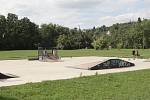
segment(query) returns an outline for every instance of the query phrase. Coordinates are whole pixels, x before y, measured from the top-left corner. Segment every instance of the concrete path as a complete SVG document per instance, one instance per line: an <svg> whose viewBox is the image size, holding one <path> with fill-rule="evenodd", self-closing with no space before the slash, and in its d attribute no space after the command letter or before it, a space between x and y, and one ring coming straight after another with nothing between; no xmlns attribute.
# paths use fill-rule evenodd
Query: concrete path
<svg viewBox="0 0 150 100"><path fill-rule="evenodd" d="M18 85L33 82L39 82L48 80L52 80L67 79L72 78L79 77L81 73L85 76L92 75L93 75L97 72L99 74L103 74L120 72L131 71L145 69L150 69L150 62L145 62L144 63L145 59L135 59L137 60L123 58L121 59L126 60L135 63L136 66L135 67L123 68L114 69L96 70L97 71L92 70L88 70L78 69L72 68L72 66L77 66L88 63L103 61L107 59L108 57L74 57L72 58L62 58L62 62L43 62L37 61L19 60L8 60L0 61L0 72L5 74L6 73L13 74L17 76L19 76L19 78L10 79L6 80L0 80L0 87L5 86ZM113 57L111 57L111 58L115 58Z"/></svg>

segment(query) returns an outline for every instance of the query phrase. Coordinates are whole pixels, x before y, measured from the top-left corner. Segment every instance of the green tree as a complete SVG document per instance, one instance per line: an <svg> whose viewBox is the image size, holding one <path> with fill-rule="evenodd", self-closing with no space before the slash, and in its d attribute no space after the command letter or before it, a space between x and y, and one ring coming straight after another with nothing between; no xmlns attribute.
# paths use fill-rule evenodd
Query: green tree
<svg viewBox="0 0 150 100"><path fill-rule="evenodd" d="M0 16L0 49L3 49L5 46L5 42L7 41L5 41L6 27L6 20L5 16L1 15Z"/></svg>
<svg viewBox="0 0 150 100"><path fill-rule="evenodd" d="M107 48L108 50L109 43L108 38L105 37L107 36L102 36L100 37L95 40L94 41L92 44L94 48L94 49L98 50L99 49L103 49Z"/></svg>

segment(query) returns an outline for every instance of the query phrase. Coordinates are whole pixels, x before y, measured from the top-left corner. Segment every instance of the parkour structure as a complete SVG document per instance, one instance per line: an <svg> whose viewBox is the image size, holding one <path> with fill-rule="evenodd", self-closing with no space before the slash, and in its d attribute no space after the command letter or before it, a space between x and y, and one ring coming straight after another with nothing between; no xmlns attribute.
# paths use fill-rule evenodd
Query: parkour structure
<svg viewBox="0 0 150 100"><path fill-rule="evenodd" d="M57 48L53 48L51 52L48 52L45 48L45 50L41 47L39 47L38 50L38 60L41 61L47 62L56 61L60 61L60 56L59 58L58 53Z"/></svg>
<svg viewBox="0 0 150 100"><path fill-rule="evenodd" d="M6 79L13 78L17 78L19 77L11 74L6 74L0 73L0 79Z"/></svg>
<svg viewBox="0 0 150 100"><path fill-rule="evenodd" d="M74 68L79 69L94 70L110 69L117 68L122 68L131 67L135 66L135 64L121 59L108 59L104 61L102 61L89 63L78 65L71 68ZM29 59L27 60L38 60L44 62L57 62L61 61L56 48L53 48L51 52L49 52L45 49L42 48L44 47L39 47L38 50L38 57ZM7 79L12 78L16 78L19 77L11 74L6 74L0 73L0 79Z"/></svg>
<svg viewBox="0 0 150 100"><path fill-rule="evenodd" d="M45 49L42 48L44 47L39 47L38 50L38 57L36 57L28 59L28 60L32 61L30 60L37 60L45 62L56 62L61 61L59 56L58 55L57 49L55 48L53 48L51 52L47 52L49 51ZM19 77L11 74L8 74L0 73L0 80L3 79L16 78L17 78Z"/></svg>
<svg viewBox="0 0 150 100"><path fill-rule="evenodd" d="M73 66L70 67L78 69L93 70L98 70L107 69L122 68L131 67L135 66L135 64L121 59L107 59L107 60L95 62L82 64L81 65Z"/></svg>
<svg viewBox="0 0 150 100"><path fill-rule="evenodd" d="M37 60L45 62L56 62L61 61L59 55L58 57L58 53L57 48L54 48L50 51L52 52L50 52L42 47L38 47L38 56L36 56L38 57L27 59L31 61L32 60Z"/></svg>
<svg viewBox="0 0 150 100"><path fill-rule="evenodd" d="M72 67L73 68L79 69L92 70L98 70L109 69L120 68L124 68L131 67L135 66L135 64L127 61L125 60L120 59L116 58L117 59L108 59L104 61L100 61L96 62L86 63ZM47 61L45 62L50 61L57 61L59 58L57 54L56 50L52 50L53 53L48 54L44 51L46 50L41 49L43 50L39 50L39 60L42 61ZM6 74L0 73L0 80L12 78L17 78L19 77L11 74Z"/></svg>
<svg viewBox="0 0 150 100"><path fill-rule="evenodd" d="M108 59L104 61L95 62L88 64L87 64L79 65L83 67L83 66L84 65L84 69L85 68L89 70L99 70L106 69L119 68L130 67L135 66L135 64L121 59ZM57 48L53 48L51 52L52 53L47 53L49 52L45 49L44 51L43 47L39 47L38 50L38 59L39 61L50 62L55 61L53 62L61 61L59 55L58 57L58 53Z"/></svg>

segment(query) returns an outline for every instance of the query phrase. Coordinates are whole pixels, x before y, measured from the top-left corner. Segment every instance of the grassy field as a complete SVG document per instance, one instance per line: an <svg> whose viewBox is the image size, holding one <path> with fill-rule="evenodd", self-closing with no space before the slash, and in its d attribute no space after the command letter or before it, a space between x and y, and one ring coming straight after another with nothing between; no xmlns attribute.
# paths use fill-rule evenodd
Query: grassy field
<svg viewBox="0 0 150 100"><path fill-rule="evenodd" d="M0 90L0 100L150 100L150 70L142 70L140 71L131 72L119 73L102 75L98 75L87 77L83 77L72 79L67 80L47 81L40 83L33 83L17 86L5 87L1 87Z"/></svg>
<svg viewBox="0 0 150 100"><path fill-rule="evenodd" d="M72 57L87 56L108 56L106 57L110 56L125 57L132 57L132 49L125 49L117 50L119 49L106 50L102 50L86 49L82 49L78 50L59 50L59 55L62 57L67 57L74 56ZM36 56L37 56L37 50L16 50L12 51L0 51L0 57L1 61L3 59L25 59L30 58ZM150 49L141 50L143 49L139 50L139 53L143 56L141 57L148 58L150 57Z"/></svg>

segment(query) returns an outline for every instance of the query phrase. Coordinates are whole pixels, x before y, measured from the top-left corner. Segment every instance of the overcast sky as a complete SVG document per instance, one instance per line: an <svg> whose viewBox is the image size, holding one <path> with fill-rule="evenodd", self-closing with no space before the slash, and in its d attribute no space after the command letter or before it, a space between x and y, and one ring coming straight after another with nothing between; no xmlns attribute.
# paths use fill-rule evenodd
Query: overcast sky
<svg viewBox="0 0 150 100"><path fill-rule="evenodd" d="M37 24L48 23L54 23L69 27L71 28L80 26L82 28L91 28L94 26L100 26L104 25L109 26L115 23L119 23L138 20L137 19L138 17L150 19L150 0L0 0L0 14L5 15L7 15L7 13L13 13L17 14L20 18L24 17L28 17L29 19Z"/></svg>

